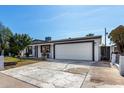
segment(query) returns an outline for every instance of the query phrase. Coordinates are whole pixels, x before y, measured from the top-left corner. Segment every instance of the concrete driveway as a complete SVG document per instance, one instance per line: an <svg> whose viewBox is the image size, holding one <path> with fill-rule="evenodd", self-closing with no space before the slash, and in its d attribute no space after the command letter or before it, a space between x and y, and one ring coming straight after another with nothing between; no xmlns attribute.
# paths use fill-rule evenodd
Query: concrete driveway
<svg viewBox="0 0 124 93"><path fill-rule="evenodd" d="M6 71L2 71L2 73L6 74L19 79L31 84L32 84L38 87L49 88L67 88L71 87L78 88L82 87L82 85L84 81L89 70L89 69L91 62L74 61L56 61L58 60L51 62L46 61L42 62L41 62L34 64L29 65L16 68L7 70Z"/></svg>
<svg viewBox="0 0 124 93"><path fill-rule="evenodd" d="M95 87L124 87L124 77L121 77L117 69L113 68L110 67L109 63L101 62L98 63L82 61L66 61L55 60L53 61L46 61L28 65L12 69L11 69L4 71L0 71L5 74L21 80L34 85L38 87L45 88L72 88Z"/></svg>

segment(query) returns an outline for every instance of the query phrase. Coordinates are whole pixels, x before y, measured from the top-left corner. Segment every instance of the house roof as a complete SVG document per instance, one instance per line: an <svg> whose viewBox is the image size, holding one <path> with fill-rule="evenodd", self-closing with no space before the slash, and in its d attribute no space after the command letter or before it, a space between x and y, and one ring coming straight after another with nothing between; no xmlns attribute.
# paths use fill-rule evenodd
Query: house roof
<svg viewBox="0 0 124 93"><path fill-rule="evenodd" d="M44 40L38 40L40 39L33 40L32 44L38 44L51 43L63 42L72 41L84 40L91 39L99 39L97 38L101 39L103 37L100 35L98 36L87 36L83 37L71 38L66 39L54 40L47 42Z"/></svg>
<svg viewBox="0 0 124 93"><path fill-rule="evenodd" d="M83 37L71 38L65 39L55 40L52 42L60 42L71 41L82 40L93 39L102 38L102 36L87 36Z"/></svg>
<svg viewBox="0 0 124 93"><path fill-rule="evenodd" d="M42 40L36 39L32 41L32 44L36 44L45 43L45 40Z"/></svg>

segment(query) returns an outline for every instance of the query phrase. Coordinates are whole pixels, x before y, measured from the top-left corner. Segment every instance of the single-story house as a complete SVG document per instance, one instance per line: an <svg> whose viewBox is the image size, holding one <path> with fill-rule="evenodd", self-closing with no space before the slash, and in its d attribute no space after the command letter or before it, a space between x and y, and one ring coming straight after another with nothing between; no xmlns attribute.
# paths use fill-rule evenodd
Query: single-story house
<svg viewBox="0 0 124 93"><path fill-rule="evenodd" d="M23 57L26 52L30 53L30 56L38 58L41 58L44 50L46 50L47 54L47 58L54 59L61 59L78 60L84 60L95 61L99 61L101 58L100 46L102 41L102 36L88 36L84 37L72 38L57 40L52 40L47 38L46 40L34 40L31 45L29 45L22 53L22 55Z"/></svg>

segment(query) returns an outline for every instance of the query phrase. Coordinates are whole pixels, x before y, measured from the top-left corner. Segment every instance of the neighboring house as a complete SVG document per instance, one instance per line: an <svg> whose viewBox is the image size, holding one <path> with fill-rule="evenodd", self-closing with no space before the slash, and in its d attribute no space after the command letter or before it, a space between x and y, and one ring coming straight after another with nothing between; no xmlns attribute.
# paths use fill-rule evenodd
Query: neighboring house
<svg viewBox="0 0 124 93"><path fill-rule="evenodd" d="M34 40L31 45L30 45L24 50L22 55L24 56L25 53L28 52L30 53L30 56L38 58L41 58L42 56L43 50L46 49L47 51L47 58L54 59L62 59L79 60L84 60L95 61L99 61L101 58L100 45L102 41L102 36L85 36L87 37L72 38L57 40L53 40L53 41L49 39L45 40Z"/></svg>

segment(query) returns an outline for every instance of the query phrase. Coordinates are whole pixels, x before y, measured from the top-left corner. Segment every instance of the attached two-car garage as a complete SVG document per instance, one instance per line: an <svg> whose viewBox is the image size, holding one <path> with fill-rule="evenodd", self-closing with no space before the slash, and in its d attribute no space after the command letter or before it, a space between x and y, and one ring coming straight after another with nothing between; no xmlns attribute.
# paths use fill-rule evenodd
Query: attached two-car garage
<svg viewBox="0 0 124 93"><path fill-rule="evenodd" d="M41 58L43 55L43 50L47 51L46 52L46 57L52 59L61 59L78 60L89 60L86 62L91 61L97 61L101 60L101 51L100 49L102 38L101 36L85 36L87 37L82 37L72 38L64 39L49 41L44 41L38 42L40 41L36 42L36 41L29 46L32 46L32 57L34 57ZM23 55L25 56L24 54L26 53L24 50ZM36 48L38 49L35 49Z"/></svg>
<svg viewBox="0 0 124 93"><path fill-rule="evenodd" d="M79 60L94 60L94 44L93 46L94 42L93 41L89 41L87 42L76 42L62 43L55 44L55 52L54 50L55 54L53 55L55 55L55 59L64 59Z"/></svg>

